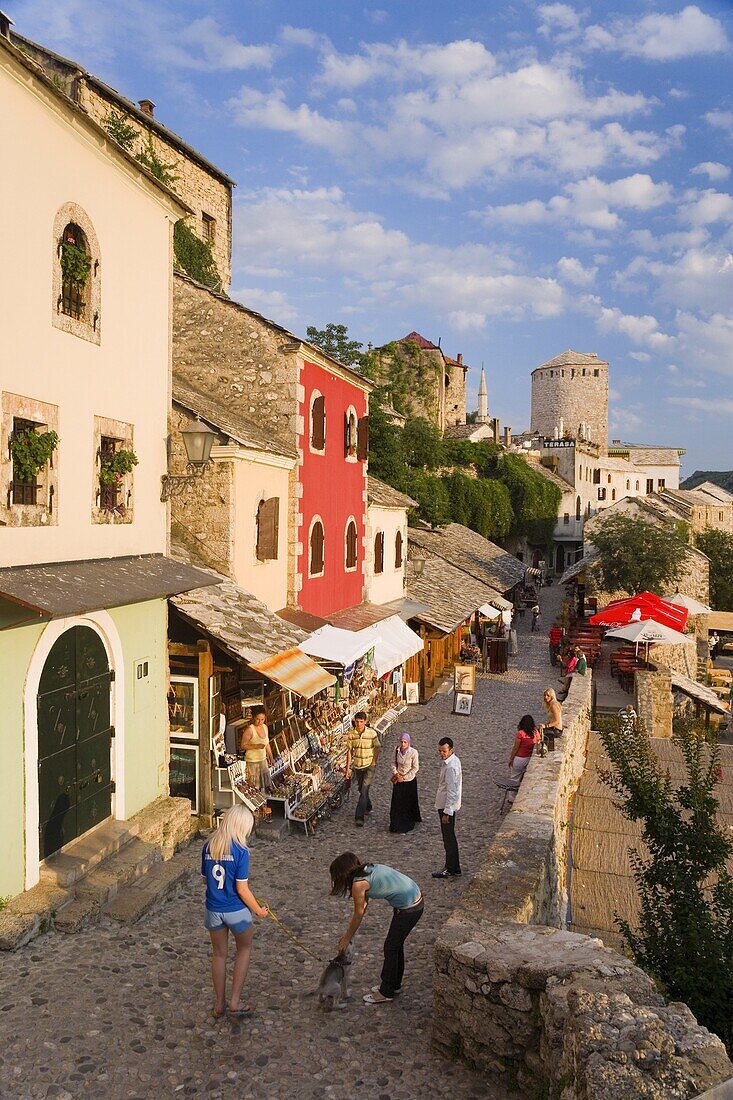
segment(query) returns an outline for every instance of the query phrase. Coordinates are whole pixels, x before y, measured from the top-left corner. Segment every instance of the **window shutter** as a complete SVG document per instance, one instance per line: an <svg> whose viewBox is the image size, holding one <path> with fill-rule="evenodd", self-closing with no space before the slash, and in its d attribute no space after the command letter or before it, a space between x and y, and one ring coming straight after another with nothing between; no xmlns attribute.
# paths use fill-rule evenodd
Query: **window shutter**
<svg viewBox="0 0 733 1100"><path fill-rule="evenodd" d="M323 572L324 568L324 533L322 524L318 521L314 526L311 533L311 563L310 570L311 574L318 574Z"/></svg>
<svg viewBox="0 0 733 1100"><path fill-rule="evenodd" d="M346 567L350 569L354 568L357 563L357 531L356 524L352 521L350 521L347 528L346 541Z"/></svg>
<svg viewBox="0 0 733 1100"><path fill-rule="evenodd" d="M273 560L278 558L279 514L279 497L273 497L261 502L258 511L257 550L257 559L261 561Z"/></svg>
<svg viewBox="0 0 733 1100"><path fill-rule="evenodd" d="M375 574L382 574L384 567L384 536L383 532L379 532L376 536L375 541L375 555L374 570Z"/></svg>
<svg viewBox="0 0 733 1100"><path fill-rule="evenodd" d="M402 533L398 531L395 538L395 568L401 568L403 563L403 542Z"/></svg>
<svg viewBox="0 0 733 1100"><path fill-rule="evenodd" d="M319 450L323 450L325 446L325 400L323 396L319 396L313 401L312 412L311 443L314 449Z"/></svg>
<svg viewBox="0 0 733 1100"><path fill-rule="evenodd" d="M369 419L368 415L358 419L357 438L357 458L360 460L366 460L368 457L369 443L369 427L368 425Z"/></svg>
<svg viewBox="0 0 733 1100"><path fill-rule="evenodd" d="M344 446L345 456L348 457L351 443L351 432L350 430L351 424L348 412L344 416Z"/></svg>

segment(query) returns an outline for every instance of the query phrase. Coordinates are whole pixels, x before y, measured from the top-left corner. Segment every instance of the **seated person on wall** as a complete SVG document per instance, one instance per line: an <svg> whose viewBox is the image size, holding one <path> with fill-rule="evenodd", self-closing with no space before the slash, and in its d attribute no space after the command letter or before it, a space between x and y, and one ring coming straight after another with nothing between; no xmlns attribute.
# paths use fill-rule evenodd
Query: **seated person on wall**
<svg viewBox="0 0 733 1100"><path fill-rule="evenodd" d="M561 626L556 623L551 628L548 633L550 658L551 664L555 667L559 654L563 636L563 631Z"/></svg>
<svg viewBox="0 0 733 1100"><path fill-rule="evenodd" d="M562 685L562 695L558 697L561 701L566 698L574 674L585 675L587 668L587 661L583 650L579 646L569 651L567 664L565 666L565 672L564 676L560 678Z"/></svg>

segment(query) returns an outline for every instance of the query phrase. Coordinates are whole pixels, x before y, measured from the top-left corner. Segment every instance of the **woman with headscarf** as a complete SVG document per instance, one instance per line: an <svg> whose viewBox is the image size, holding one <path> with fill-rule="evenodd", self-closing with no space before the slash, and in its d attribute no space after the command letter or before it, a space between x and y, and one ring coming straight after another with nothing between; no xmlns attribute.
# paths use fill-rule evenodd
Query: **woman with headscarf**
<svg viewBox="0 0 733 1100"><path fill-rule="evenodd" d="M395 750L392 771L392 780L393 786L390 813L390 821L389 832L403 834L411 832L416 823L421 822L416 778L419 768L419 758L417 750L412 747L410 735L403 733Z"/></svg>

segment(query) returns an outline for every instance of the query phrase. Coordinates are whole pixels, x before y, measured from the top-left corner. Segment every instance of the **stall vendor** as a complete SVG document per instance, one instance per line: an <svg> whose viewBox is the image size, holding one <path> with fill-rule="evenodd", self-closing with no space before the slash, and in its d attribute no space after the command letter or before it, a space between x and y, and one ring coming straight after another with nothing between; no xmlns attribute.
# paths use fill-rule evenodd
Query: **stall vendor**
<svg viewBox="0 0 733 1100"><path fill-rule="evenodd" d="M239 747L239 752L245 756L247 781L258 789L267 791L271 789L270 767L273 763L273 756L269 741L269 731L266 722L266 712L264 707L255 707L252 713L252 720L244 729L241 735Z"/></svg>

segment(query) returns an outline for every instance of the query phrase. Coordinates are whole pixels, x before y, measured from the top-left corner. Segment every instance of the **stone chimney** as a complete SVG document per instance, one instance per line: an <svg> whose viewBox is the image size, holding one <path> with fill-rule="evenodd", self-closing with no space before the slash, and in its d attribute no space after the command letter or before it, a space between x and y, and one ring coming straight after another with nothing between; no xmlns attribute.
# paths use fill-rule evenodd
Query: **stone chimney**
<svg viewBox="0 0 733 1100"><path fill-rule="evenodd" d="M10 27L14 25L14 21L4 12L0 10L0 35L9 40L10 38Z"/></svg>
<svg viewBox="0 0 733 1100"><path fill-rule="evenodd" d="M505 425L504 430L504 445L506 449L510 449L512 442L512 432L511 427Z"/></svg>
<svg viewBox="0 0 733 1100"><path fill-rule="evenodd" d="M500 442L500 418L494 418L490 421L493 435L493 443L499 446Z"/></svg>
<svg viewBox="0 0 733 1100"><path fill-rule="evenodd" d="M141 99L138 103L140 110L145 114L151 117L154 116L155 103L149 99Z"/></svg>
<svg viewBox="0 0 733 1100"><path fill-rule="evenodd" d="M459 366L463 366L463 357L462 353L458 353L456 359L457 362Z"/></svg>

